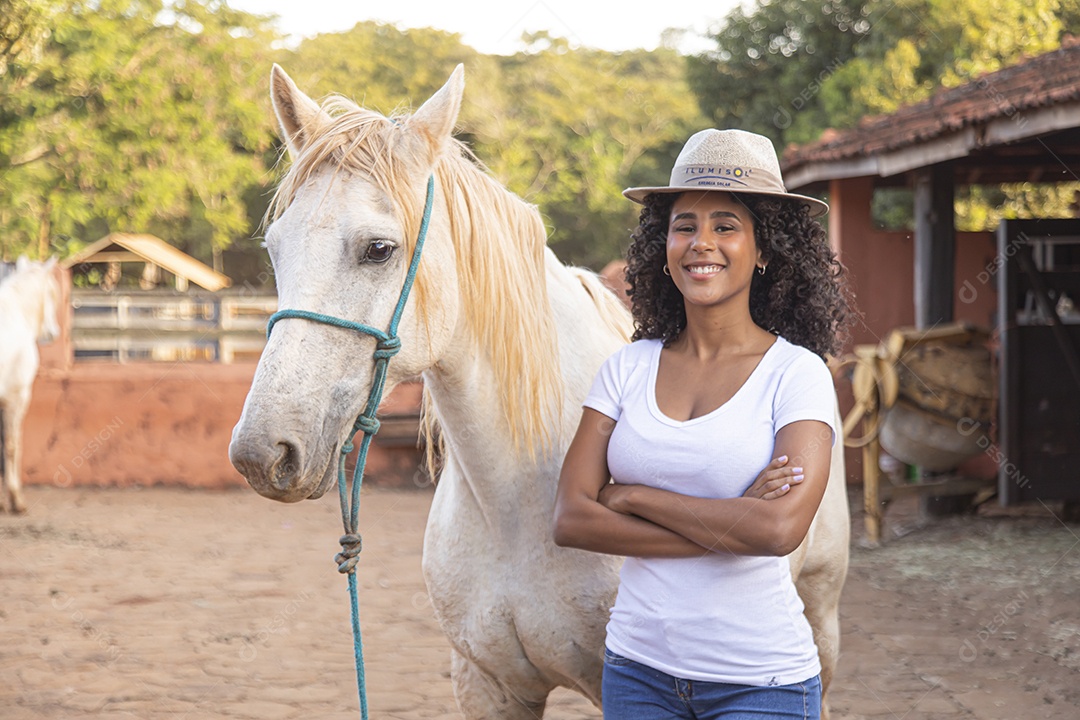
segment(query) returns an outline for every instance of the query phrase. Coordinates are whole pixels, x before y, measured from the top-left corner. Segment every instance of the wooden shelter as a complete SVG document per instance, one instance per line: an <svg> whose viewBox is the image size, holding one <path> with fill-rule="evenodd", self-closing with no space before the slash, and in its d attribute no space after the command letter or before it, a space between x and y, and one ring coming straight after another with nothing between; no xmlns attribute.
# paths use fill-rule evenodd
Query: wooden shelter
<svg viewBox="0 0 1080 720"><path fill-rule="evenodd" d="M192 283L212 292L229 287L232 283L231 279L153 235L147 234L110 233L62 262L64 268L75 268L96 264L108 264L118 279L121 263L140 263L144 265L141 284L144 290L156 286L159 269L174 275L176 290L183 292Z"/></svg>
<svg viewBox="0 0 1080 720"><path fill-rule="evenodd" d="M999 392L995 439L987 428L983 453L997 466L999 496L1004 504L1030 500L1080 500L1080 358L1080 312L1080 220L1035 218L1003 222L997 233L956 233L954 218L955 187L974 184L1078 182L1080 169L1080 42L1070 40L1061 49L1024 61L961 86L941 90L926 101L899 109L892 115L866 118L853 129L828 132L816 142L786 150L781 164L790 191L827 194L832 208L828 217L830 238L851 273L865 321L854 333L856 342L878 342L893 328L912 324L925 331L955 320L997 327ZM914 233L886 231L875 226L870 212L875 189L898 186L914 190Z"/></svg>

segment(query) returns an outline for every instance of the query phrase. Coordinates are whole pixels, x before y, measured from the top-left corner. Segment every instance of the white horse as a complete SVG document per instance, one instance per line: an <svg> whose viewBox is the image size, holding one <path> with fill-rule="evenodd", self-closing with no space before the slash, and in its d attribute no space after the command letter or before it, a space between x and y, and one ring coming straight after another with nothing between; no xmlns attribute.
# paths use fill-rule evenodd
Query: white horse
<svg viewBox="0 0 1080 720"><path fill-rule="evenodd" d="M22 423L29 405L32 385L39 367L38 342L51 342L60 332L56 316L60 298L60 288L54 276L55 258L43 263L33 262L21 257L16 264L15 271L0 282L0 450L0 471L5 489L3 502L12 512L20 513L26 510L21 487L21 465Z"/></svg>
<svg viewBox="0 0 1080 720"><path fill-rule="evenodd" d="M414 293L401 322L402 351L389 365L388 387L408 377L423 375L428 422L439 425L444 461L426 530L423 569L436 615L452 646L452 683L465 718L533 719L542 715L549 692L557 686L573 688L599 706L605 626L618 584L619 558L556 547L552 535L553 507L561 461L581 415L580 405L602 361L628 340L630 315L593 274L562 265L545 245L545 229L537 209L513 195L482 170L462 144L451 138L464 88L462 68L413 115L389 119L337 97L317 106L276 65L271 74L271 99L293 162L275 197L265 242L275 269L280 307L313 311L385 329L392 314L415 242L428 175L435 175L434 209ZM373 338L317 323L295 319L278 323L263 353L230 448L231 461L259 494L287 503L320 496L335 482L336 456L369 393ZM837 603L847 566L848 521L841 452L836 452L830 486L808 541L792 558L829 679L838 651Z"/></svg>

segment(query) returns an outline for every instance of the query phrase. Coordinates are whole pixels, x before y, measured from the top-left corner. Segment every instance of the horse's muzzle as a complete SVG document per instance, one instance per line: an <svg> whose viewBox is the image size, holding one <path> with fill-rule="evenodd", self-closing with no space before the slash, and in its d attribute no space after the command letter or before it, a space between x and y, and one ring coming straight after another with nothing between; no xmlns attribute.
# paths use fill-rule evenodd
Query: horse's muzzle
<svg viewBox="0 0 1080 720"><path fill-rule="evenodd" d="M283 502L296 502L312 496L319 488L311 486L312 482L305 482L302 475L303 455L299 443L282 438L275 441L271 439L258 440L242 438L233 438L229 451L230 461L256 492L265 497Z"/></svg>

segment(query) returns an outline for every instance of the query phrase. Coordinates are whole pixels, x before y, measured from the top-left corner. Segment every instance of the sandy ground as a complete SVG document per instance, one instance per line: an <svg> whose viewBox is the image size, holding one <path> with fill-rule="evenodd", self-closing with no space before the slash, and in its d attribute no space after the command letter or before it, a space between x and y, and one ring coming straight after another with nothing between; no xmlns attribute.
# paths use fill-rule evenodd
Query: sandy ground
<svg viewBox="0 0 1080 720"><path fill-rule="evenodd" d="M341 526L335 497L286 507L244 491L114 490L28 488L28 516L0 515L0 718L6 720L103 718L178 719L183 718L358 718L345 583L331 564ZM1026 517L969 516L918 527L912 507L894 507L889 514L890 540L877 551L855 546L842 606L843 655L832 693L834 717L918 720L934 718L1080 718L1080 527L1061 524L1048 508L1036 508ZM365 542L359 577L372 718L458 718L449 679L448 647L434 620L420 571L420 547L430 493L419 491L365 490L361 519ZM547 718L599 718L599 713L575 694L561 690L551 698Z"/></svg>

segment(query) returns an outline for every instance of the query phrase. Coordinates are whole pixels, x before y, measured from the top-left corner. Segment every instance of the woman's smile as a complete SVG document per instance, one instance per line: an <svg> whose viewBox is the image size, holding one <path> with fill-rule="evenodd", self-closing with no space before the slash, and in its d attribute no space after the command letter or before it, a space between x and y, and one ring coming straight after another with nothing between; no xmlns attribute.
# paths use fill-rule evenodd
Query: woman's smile
<svg viewBox="0 0 1080 720"><path fill-rule="evenodd" d="M689 277L693 280L707 280L716 276L726 269L726 265L714 263L701 263L692 263L684 266Z"/></svg>

